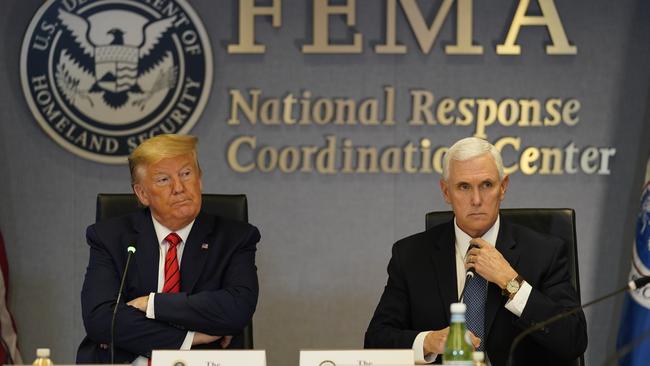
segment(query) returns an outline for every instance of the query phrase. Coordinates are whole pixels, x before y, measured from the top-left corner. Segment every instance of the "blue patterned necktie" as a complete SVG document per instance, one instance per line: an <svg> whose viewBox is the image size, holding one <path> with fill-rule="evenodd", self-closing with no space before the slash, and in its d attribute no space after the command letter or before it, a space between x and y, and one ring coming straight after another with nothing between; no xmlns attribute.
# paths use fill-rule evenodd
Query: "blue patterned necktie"
<svg viewBox="0 0 650 366"><path fill-rule="evenodd" d="M466 321L468 329L476 336L481 339L481 343L477 350L480 351L484 351L485 340L485 316L487 292L487 281L479 275L477 273L472 277L468 281L463 300L467 307L466 316Z"/></svg>

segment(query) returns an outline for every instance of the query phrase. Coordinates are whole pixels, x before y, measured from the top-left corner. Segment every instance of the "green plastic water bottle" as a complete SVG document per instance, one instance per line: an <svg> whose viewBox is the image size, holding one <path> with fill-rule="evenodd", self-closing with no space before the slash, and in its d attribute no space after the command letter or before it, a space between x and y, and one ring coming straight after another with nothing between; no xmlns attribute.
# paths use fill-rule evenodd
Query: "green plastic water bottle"
<svg viewBox="0 0 650 366"><path fill-rule="evenodd" d="M465 319L466 307L465 303L453 303L451 306L451 321L449 333L447 339L443 356L443 365L472 366L473 362L472 355L473 347L470 336L467 330Z"/></svg>

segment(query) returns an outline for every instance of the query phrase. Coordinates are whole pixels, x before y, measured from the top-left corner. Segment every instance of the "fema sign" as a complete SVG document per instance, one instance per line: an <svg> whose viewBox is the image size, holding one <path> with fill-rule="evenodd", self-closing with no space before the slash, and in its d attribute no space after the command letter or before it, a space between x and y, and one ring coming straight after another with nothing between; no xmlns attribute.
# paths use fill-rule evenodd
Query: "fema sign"
<svg viewBox="0 0 650 366"><path fill-rule="evenodd" d="M35 118L48 135L64 148L84 158L103 163L124 163L131 150L144 140L160 133L188 133L196 122L205 106L211 89L212 73L212 53L207 34L200 19L185 0L136 1L132 0L49 0L37 11L28 28L22 46L20 66L22 87L28 104Z"/></svg>

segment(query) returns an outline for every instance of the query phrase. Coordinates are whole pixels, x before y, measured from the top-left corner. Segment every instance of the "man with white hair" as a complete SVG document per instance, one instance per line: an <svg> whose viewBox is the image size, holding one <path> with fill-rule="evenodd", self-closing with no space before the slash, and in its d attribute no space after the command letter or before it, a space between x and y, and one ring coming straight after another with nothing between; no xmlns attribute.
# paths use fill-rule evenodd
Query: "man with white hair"
<svg viewBox="0 0 650 366"><path fill-rule="evenodd" d="M389 277L383 293L365 336L365 348L413 348L418 363L440 362L449 328L450 304L457 301L465 285L466 271L471 268L477 273L468 283L464 298L467 308L467 321L474 345L479 350L485 350L492 365L505 365L512 340L526 328L561 312L579 305L578 297L570 282L566 246L561 240L500 219L499 209L508 187L509 177L504 174L501 155L493 145L482 139L471 137L457 141L445 155L440 187L446 202L450 204L454 213L454 220L400 240L394 244L388 270ZM587 343L586 324L583 312L579 312L526 337L514 354L515 365L570 365L585 351Z"/></svg>

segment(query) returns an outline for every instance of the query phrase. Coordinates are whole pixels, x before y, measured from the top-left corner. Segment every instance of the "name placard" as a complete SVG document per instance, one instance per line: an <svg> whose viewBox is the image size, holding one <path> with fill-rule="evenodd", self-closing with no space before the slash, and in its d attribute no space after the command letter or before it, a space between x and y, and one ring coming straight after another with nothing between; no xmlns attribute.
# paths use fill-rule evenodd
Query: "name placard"
<svg viewBox="0 0 650 366"><path fill-rule="evenodd" d="M411 349L403 350L300 350L300 366L367 366L371 365L392 366L410 366L414 365L414 355Z"/></svg>
<svg viewBox="0 0 650 366"><path fill-rule="evenodd" d="M154 350L152 353L152 366L240 366L244 365L249 366L266 366L266 358L264 350Z"/></svg>

